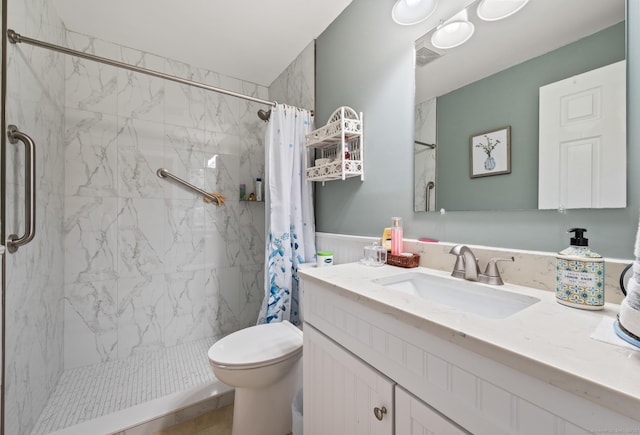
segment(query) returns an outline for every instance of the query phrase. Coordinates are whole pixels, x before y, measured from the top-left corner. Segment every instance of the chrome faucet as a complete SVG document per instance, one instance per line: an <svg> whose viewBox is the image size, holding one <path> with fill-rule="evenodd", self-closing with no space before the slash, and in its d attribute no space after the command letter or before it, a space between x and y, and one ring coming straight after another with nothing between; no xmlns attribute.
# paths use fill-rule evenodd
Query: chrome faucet
<svg viewBox="0 0 640 435"><path fill-rule="evenodd" d="M504 283L496 264L499 261L515 261L514 257L494 258L490 259L487 265L484 273L480 273L480 269L478 261L471 249L465 245L455 245L448 253L456 255L456 261L451 276L472 281L476 281L488 284L497 285L503 285Z"/></svg>
<svg viewBox="0 0 640 435"><path fill-rule="evenodd" d="M477 281L480 274L480 271L478 261L471 249L465 245L456 245L448 252L457 256L457 257L452 276L467 279L465 280Z"/></svg>

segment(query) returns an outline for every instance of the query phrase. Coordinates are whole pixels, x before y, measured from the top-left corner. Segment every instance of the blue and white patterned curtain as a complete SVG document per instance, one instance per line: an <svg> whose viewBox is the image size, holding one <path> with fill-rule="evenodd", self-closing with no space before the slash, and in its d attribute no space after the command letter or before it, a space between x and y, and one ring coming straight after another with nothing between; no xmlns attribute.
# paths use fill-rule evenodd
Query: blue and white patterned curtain
<svg viewBox="0 0 640 435"><path fill-rule="evenodd" d="M315 261L315 232L312 189L312 183L305 182L304 171L304 159L308 158L304 148L304 136L311 131L313 120L311 113L305 110L278 104L272 111L265 137L266 173L265 196L267 213L266 220L266 244L265 297L257 323L266 323L287 320L295 325L299 324L298 266L303 263Z"/></svg>

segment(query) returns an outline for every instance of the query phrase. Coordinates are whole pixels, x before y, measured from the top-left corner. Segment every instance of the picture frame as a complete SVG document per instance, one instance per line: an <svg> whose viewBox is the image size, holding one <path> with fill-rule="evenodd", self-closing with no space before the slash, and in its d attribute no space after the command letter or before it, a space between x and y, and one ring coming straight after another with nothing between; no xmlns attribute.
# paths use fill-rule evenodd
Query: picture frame
<svg viewBox="0 0 640 435"><path fill-rule="evenodd" d="M511 126L506 126L472 135L470 138L470 178L484 177L511 173Z"/></svg>

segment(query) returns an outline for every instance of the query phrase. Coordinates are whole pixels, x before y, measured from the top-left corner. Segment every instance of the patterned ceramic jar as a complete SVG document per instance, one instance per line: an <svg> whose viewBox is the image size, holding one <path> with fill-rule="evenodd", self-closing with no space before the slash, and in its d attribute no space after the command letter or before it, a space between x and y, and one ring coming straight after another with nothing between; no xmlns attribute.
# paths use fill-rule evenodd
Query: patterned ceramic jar
<svg viewBox="0 0 640 435"><path fill-rule="evenodd" d="M605 274L603 258L597 254L592 252L586 247L578 247L572 246L559 253L556 260L556 299L559 303L577 308L592 310L600 310L604 308L605 296L605 287L604 280Z"/></svg>

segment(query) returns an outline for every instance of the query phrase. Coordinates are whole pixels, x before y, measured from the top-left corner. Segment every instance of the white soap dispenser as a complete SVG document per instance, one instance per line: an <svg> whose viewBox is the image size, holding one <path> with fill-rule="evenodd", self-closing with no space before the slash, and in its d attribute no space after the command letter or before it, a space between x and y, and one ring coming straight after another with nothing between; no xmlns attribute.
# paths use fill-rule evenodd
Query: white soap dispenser
<svg viewBox="0 0 640 435"><path fill-rule="evenodd" d="M577 308L589 310L600 310L604 308L605 291L604 284L604 260L602 256L590 250L588 246L588 239L582 235L588 230L581 228L572 228L567 231L575 234L570 240L570 246L559 253L556 258L556 300L561 304Z"/></svg>

